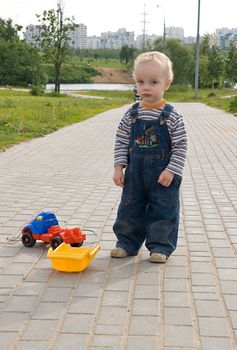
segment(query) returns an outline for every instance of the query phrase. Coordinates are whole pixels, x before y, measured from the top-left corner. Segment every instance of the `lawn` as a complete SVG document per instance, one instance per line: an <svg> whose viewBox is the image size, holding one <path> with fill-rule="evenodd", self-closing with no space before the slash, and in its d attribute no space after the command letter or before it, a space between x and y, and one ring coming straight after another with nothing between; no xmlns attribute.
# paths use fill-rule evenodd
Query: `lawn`
<svg viewBox="0 0 237 350"><path fill-rule="evenodd" d="M165 94L165 98L170 101L179 102L201 102L214 107L222 109L228 111L228 108L230 100L229 96L237 96L237 89L216 89L213 91L210 89L199 89L198 94L198 98L194 98L194 90L190 88L172 86Z"/></svg>
<svg viewBox="0 0 237 350"><path fill-rule="evenodd" d="M131 92L126 94L118 92L110 94L109 98L100 99L96 99L77 98L68 96L54 97L47 95L40 97L31 96L28 92L16 91L8 91L0 90L0 151L16 143L42 136L52 132L60 128L89 118L104 111L124 105L132 102L133 97Z"/></svg>
<svg viewBox="0 0 237 350"><path fill-rule="evenodd" d="M65 126L84 120L107 110L127 104L133 103L133 95L132 91L81 91L77 93L104 97L104 99L78 98L65 95L58 97L51 96L50 94L40 97L31 96L28 91L0 90L0 150L3 150L16 143L28 140L45 135ZM229 96L237 96L237 90L233 89L228 89L216 90L213 94L211 90L199 90L199 98L195 99L193 89L178 87L173 86L165 95L165 100L173 102L201 102L211 106L219 108L229 112L230 103L234 98ZM233 113L237 113L236 109Z"/></svg>
<svg viewBox="0 0 237 350"><path fill-rule="evenodd" d="M88 64L95 68L116 68L123 69L123 64L118 60L120 59L102 59L84 58L82 59L77 57L73 57L70 62L78 65L84 65Z"/></svg>

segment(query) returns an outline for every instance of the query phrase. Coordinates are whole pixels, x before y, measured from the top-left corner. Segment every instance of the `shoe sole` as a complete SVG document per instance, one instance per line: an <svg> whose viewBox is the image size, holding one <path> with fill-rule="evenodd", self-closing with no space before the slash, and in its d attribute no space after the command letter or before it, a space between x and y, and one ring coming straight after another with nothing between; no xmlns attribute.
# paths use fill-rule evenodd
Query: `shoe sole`
<svg viewBox="0 0 237 350"><path fill-rule="evenodd" d="M124 258L128 256L128 253L124 250L118 248L114 248L116 249L112 250L110 256L114 258Z"/></svg>
<svg viewBox="0 0 237 350"><path fill-rule="evenodd" d="M167 259L168 258L156 257L150 257L150 262L157 263L166 263Z"/></svg>

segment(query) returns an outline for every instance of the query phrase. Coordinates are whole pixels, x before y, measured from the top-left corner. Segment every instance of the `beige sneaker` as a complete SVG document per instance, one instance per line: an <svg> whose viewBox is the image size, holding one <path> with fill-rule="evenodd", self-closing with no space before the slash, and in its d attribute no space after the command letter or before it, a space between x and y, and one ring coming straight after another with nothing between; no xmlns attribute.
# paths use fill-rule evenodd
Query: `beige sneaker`
<svg viewBox="0 0 237 350"><path fill-rule="evenodd" d="M120 247L115 247L117 248L112 249L111 253L111 257L118 258L123 258L128 256L129 255L124 249Z"/></svg>
<svg viewBox="0 0 237 350"><path fill-rule="evenodd" d="M159 253L151 253L150 260L151 262L158 263L165 263L167 260L167 256L163 254Z"/></svg>

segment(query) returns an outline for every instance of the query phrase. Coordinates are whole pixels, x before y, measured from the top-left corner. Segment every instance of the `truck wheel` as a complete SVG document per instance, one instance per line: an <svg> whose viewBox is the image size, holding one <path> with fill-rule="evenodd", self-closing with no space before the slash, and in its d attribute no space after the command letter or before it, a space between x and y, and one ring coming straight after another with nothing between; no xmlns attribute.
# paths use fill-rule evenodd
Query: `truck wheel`
<svg viewBox="0 0 237 350"><path fill-rule="evenodd" d="M23 233L22 236L22 242L24 246L29 247L33 247L35 245L36 241L33 237L31 233L29 232L25 232L27 233Z"/></svg>
<svg viewBox="0 0 237 350"><path fill-rule="evenodd" d="M83 243L83 242L79 243L70 243L71 247L81 247Z"/></svg>
<svg viewBox="0 0 237 350"><path fill-rule="evenodd" d="M61 243L62 245L63 241L61 237L54 237L51 241L50 245L54 251Z"/></svg>

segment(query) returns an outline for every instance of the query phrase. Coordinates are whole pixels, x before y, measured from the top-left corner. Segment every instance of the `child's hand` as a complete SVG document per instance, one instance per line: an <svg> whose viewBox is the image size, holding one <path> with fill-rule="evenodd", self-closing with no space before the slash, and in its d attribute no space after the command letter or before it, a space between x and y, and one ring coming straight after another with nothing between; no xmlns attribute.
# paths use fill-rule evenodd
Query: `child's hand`
<svg viewBox="0 0 237 350"><path fill-rule="evenodd" d="M124 183L124 179L123 168L122 166L116 166L114 169L113 180L115 184L116 185L122 187L123 187Z"/></svg>
<svg viewBox="0 0 237 350"><path fill-rule="evenodd" d="M158 183L160 183L162 185L166 187L170 186L171 183L174 177L174 173L173 173L168 170L164 170L160 175L158 179Z"/></svg>

